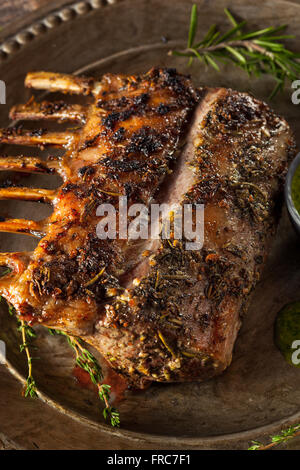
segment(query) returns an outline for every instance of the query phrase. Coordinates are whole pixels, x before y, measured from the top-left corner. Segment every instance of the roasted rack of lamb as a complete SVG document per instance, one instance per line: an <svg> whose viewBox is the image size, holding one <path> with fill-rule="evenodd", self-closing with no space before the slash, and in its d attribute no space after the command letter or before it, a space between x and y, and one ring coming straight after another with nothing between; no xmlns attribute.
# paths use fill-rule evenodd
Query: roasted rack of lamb
<svg viewBox="0 0 300 470"><path fill-rule="evenodd" d="M29 100L28 104L15 106L10 112L13 119L53 119L78 123L78 128L62 132L28 132L12 129L0 130L0 142L13 144L60 147L66 150L61 158L45 161L30 157L4 157L0 159L0 169L39 173L59 172L64 182L58 190L6 187L0 189L0 199L20 199L45 202L53 205L53 215L39 222L21 219L5 220L0 223L0 231L25 233L41 238L33 253L1 253L0 262L12 269L0 282L0 292L15 308L20 318L32 325L41 324L79 337L96 348L114 369L125 377L133 386L142 388L152 381L166 382L203 380L223 371L231 362L233 347L250 294L259 278L279 218L282 188L288 163L295 153L295 144L288 124L265 104L244 93L222 88L195 88L189 79L172 69L153 69L146 74L130 76L106 74L101 80L44 72L28 73L25 84L30 88L90 96L90 104L83 105ZM118 204L119 195L127 196L128 204L160 202L204 204L205 240L201 250L185 250L182 241L162 238L151 244L146 240L103 240L98 238L96 208L103 203Z"/></svg>

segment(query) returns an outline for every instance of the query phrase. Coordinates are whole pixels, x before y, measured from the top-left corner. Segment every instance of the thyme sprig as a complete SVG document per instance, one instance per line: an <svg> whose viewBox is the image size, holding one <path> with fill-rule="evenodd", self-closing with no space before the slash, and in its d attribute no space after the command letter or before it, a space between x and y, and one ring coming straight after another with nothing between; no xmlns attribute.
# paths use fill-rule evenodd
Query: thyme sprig
<svg viewBox="0 0 300 470"><path fill-rule="evenodd" d="M59 334L65 336L69 345L70 345L75 352L76 356L76 364L82 369L86 371L89 375L93 384L97 387L99 398L104 402L105 406L103 413L105 420L109 419L112 426L115 427L120 427L120 418L118 410L110 405L110 392L111 388L110 385L102 383L104 378L102 370L97 360L90 351L87 350L80 339L76 337L68 335L60 330L56 330L48 329L51 335Z"/></svg>
<svg viewBox="0 0 300 470"><path fill-rule="evenodd" d="M28 374L25 386L24 387L24 396L34 398L38 396L37 392L36 383L32 373L32 361L33 359L30 352L31 340L36 337L35 331L23 320L18 320L18 331L20 331L22 336L22 343L20 346L20 352L25 351L27 359L28 369Z"/></svg>
<svg viewBox="0 0 300 470"><path fill-rule="evenodd" d="M258 441L252 441L252 446L247 449L250 450L267 450L273 447L281 444L286 442L291 439L297 436L300 436L300 423L298 424L290 427L286 429L281 431L280 434L272 436L271 438L271 442L268 444L264 444Z"/></svg>
<svg viewBox="0 0 300 470"><path fill-rule="evenodd" d="M226 63L230 62L244 70L250 76L254 76L259 77L267 74L272 76L276 79L276 84L270 96L271 98L275 96L277 92L282 91L286 80L295 81L300 74L300 64L297 60L300 55L291 51L284 46L282 40L294 38L294 35L284 35L280 33L287 26L270 27L255 31L247 32L245 30L246 21L238 22L227 8L224 11L233 27L223 34L221 34L216 25L212 25L209 29L207 33L201 41L195 42L195 38L197 30L197 6L194 4L192 8L187 47L182 50L169 52L170 55L186 57L189 58L189 66L196 59L205 64L213 67L216 71L220 70L218 62Z"/></svg>
<svg viewBox="0 0 300 470"><path fill-rule="evenodd" d="M110 393L111 389L110 385L101 383L104 378L102 370L97 360L90 351L87 350L80 339L76 337L67 335L65 332L58 330L48 328L49 333L52 335L63 335L76 354L76 363L79 367L88 372L92 382L97 388L100 399L104 402L105 406L103 413L105 420L109 419L112 426L116 427L120 427L120 418L118 410L110 405ZM24 387L24 396L33 398L38 396L37 391L36 383L32 373L32 362L33 358L30 351L33 347L30 341L36 337L36 333L33 328L28 325L25 321L17 318L18 325L18 329L21 333L22 339L22 343L20 346L20 353L25 351L28 365L28 373L26 383ZM17 317L15 308L9 303L8 305L9 314ZM0 302L2 299L0 295Z"/></svg>
<svg viewBox="0 0 300 470"><path fill-rule="evenodd" d="M11 304L7 302L9 314L16 317L18 326L18 331L21 332L22 339L22 343L20 346L20 353L25 351L27 360L28 369L28 373L25 385L23 391L24 396L34 398L38 396L37 392L36 383L32 373L32 362L33 358L31 355L30 351L33 347L31 343L32 339L36 338L36 332L23 320L18 319L17 317L15 308ZM0 297L0 301L3 299Z"/></svg>

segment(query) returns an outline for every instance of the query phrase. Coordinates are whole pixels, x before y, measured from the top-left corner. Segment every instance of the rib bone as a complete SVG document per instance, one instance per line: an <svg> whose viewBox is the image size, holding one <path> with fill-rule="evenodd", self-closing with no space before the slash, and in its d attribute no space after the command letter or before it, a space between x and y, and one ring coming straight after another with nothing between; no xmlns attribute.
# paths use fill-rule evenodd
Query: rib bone
<svg viewBox="0 0 300 470"><path fill-rule="evenodd" d="M41 230L42 226L41 222L36 222L31 220L21 219L8 219L0 223L0 232L21 233L38 237L42 237L45 233Z"/></svg>
<svg viewBox="0 0 300 470"><path fill-rule="evenodd" d="M31 100L27 103L22 105L17 105L12 108L10 112L10 118L17 120L39 120L43 119L65 121L73 121L83 123L85 122L86 112L86 107L76 104L67 104L62 101L56 102L52 102L44 101L40 103Z"/></svg>
<svg viewBox="0 0 300 470"><path fill-rule="evenodd" d="M53 92L60 91L72 94L79 94L88 95L92 93L93 89L96 84L92 78L86 78L73 76L65 74L45 72L33 72L27 74L25 81L25 85L29 88L33 88L41 90L47 90Z"/></svg>
<svg viewBox="0 0 300 470"><path fill-rule="evenodd" d="M16 187L9 187L7 188L0 188L0 199L6 199L23 200L43 202L47 203L51 203L54 199L56 195L57 191L56 190L42 189L38 188Z"/></svg>
<svg viewBox="0 0 300 470"><path fill-rule="evenodd" d="M0 143L9 143L17 145L24 145L33 146L37 145L42 146L67 147L73 140L74 136L74 132L45 132L41 131L33 133L29 132L21 134L18 130L14 129L0 129Z"/></svg>
<svg viewBox="0 0 300 470"><path fill-rule="evenodd" d="M53 172L55 168L55 164L51 165L50 163L42 161L38 158L30 157L23 157L25 156L19 157L10 156L8 157L0 157L0 171L15 171L27 173L49 173Z"/></svg>

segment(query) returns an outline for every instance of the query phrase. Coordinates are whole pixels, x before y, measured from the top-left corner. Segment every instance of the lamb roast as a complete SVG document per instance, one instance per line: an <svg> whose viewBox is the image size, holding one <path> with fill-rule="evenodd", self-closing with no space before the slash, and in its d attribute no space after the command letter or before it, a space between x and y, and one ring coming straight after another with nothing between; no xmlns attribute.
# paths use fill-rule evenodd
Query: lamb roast
<svg viewBox="0 0 300 470"><path fill-rule="evenodd" d="M106 75L100 80L46 72L28 73L25 84L30 88L85 95L89 101L84 105L31 100L10 110L13 119L44 119L75 122L80 127L62 132L31 131L9 128L0 132L0 142L33 146L53 146L67 150L61 158L44 160L30 157L1 157L0 164L2 170L49 173L58 172L64 180L59 190L7 187L0 188L0 198L40 201L54 205L50 218L38 222L21 219L0 221L0 231L30 234L40 239L34 252L4 253L0 255L1 265L10 266L11 272L0 279L0 292L15 308L18 316L31 325L40 324L77 336L96 348L112 367L137 388L142 388L152 381L167 382L203 380L220 373L230 364L235 340L252 291L260 277L280 213L282 189L288 164L295 153L295 144L289 125L264 103L247 94L223 88L195 88L190 79L171 69L153 69L142 75ZM119 212L119 198L125 196L129 205L142 204L148 207L152 204L204 205L204 242L198 250L187 250L183 241L173 235L154 240L102 239L97 236L97 208L102 204L111 204Z"/></svg>

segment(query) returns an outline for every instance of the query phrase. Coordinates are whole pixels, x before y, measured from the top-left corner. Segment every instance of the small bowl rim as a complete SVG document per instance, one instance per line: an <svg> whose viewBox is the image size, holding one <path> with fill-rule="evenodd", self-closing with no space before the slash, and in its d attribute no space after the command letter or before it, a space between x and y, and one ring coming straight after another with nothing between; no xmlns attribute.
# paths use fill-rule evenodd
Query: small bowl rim
<svg viewBox="0 0 300 470"><path fill-rule="evenodd" d="M295 173L297 169L300 165L300 151L295 157L292 162L290 166L286 177L285 186L285 199L286 203L289 213L297 227L300 231L300 215L295 206L292 197L292 181Z"/></svg>

